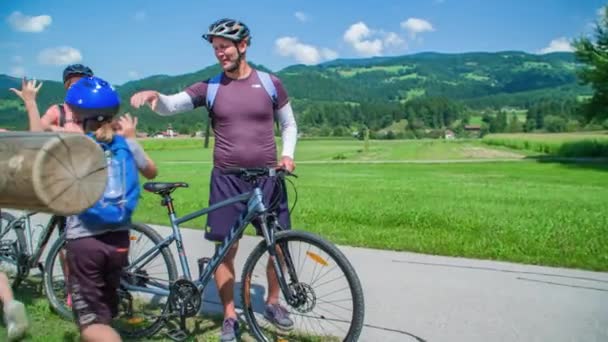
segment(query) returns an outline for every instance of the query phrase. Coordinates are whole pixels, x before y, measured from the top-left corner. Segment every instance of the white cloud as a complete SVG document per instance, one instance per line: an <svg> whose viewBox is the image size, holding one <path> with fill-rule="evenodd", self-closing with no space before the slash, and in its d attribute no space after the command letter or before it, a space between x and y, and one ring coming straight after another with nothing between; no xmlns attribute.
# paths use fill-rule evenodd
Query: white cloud
<svg viewBox="0 0 608 342"><path fill-rule="evenodd" d="M308 15L303 12L299 11L298 11L294 13L294 16L301 22L307 22L309 20Z"/></svg>
<svg viewBox="0 0 608 342"><path fill-rule="evenodd" d="M335 51L327 48L322 48L320 52L321 52L321 54L325 60L332 60L338 58L339 54Z"/></svg>
<svg viewBox="0 0 608 342"><path fill-rule="evenodd" d="M25 15L18 11L14 11L7 19L7 21L12 28L17 31L26 32L40 32L44 31L47 26L51 25L52 21L51 16L47 15L33 16L29 16Z"/></svg>
<svg viewBox="0 0 608 342"><path fill-rule="evenodd" d="M568 52L573 51L573 47L571 45L570 41L565 37L561 37L554 39L550 42L548 46L538 51L542 54L554 52Z"/></svg>
<svg viewBox="0 0 608 342"><path fill-rule="evenodd" d="M410 37L414 38L417 34L425 32L431 32L435 30L431 23L423 19L415 18L409 18L399 24L404 29L410 33Z"/></svg>
<svg viewBox="0 0 608 342"><path fill-rule="evenodd" d="M131 79L138 79L139 77L139 73L136 71L131 70L131 71L128 72L128 77Z"/></svg>
<svg viewBox="0 0 608 342"><path fill-rule="evenodd" d="M75 63L82 61L82 55L79 50L68 46L62 46L58 47L45 49L40 52L38 56L38 60L41 64L50 65L65 65Z"/></svg>
<svg viewBox="0 0 608 342"><path fill-rule="evenodd" d="M21 66L13 66L10 71L10 76L20 78L26 75L26 70Z"/></svg>
<svg viewBox="0 0 608 342"><path fill-rule="evenodd" d="M344 40L348 43L362 56L376 56L382 54L383 46L383 42L379 39L370 39L373 33L364 22L359 22L350 26L344 34Z"/></svg>
<svg viewBox="0 0 608 342"><path fill-rule="evenodd" d="M134 16L134 19L139 22L143 22L147 17L147 13L143 10L140 10L136 12Z"/></svg>
<svg viewBox="0 0 608 342"><path fill-rule="evenodd" d="M385 47L395 47L397 48L402 47L406 47L406 43L405 40L400 37L400 36L393 32L388 32L384 38L383 40Z"/></svg>
<svg viewBox="0 0 608 342"><path fill-rule="evenodd" d="M598 17L602 17L604 13L604 7L599 7L601 8L598 8L596 12Z"/></svg>
<svg viewBox="0 0 608 342"><path fill-rule="evenodd" d="M280 37L275 42L275 48L279 55L286 57L292 57L297 61L303 64L316 64L324 60L328 60L337 58L338 54L333 50L325 48L318 48L312 45L302 43L295 37Z"/></svg>
<svg viewBox="0 0 608 342"><path fill-rule="evenodd" d="M344 41L351 45L358 54L362 56L375 56L382 55L385 49L401 49L407 47L405 40L396 33L392 32L386 32L379 30L370 29L364 22L357 22L349 27L344 34Z"/></svg>

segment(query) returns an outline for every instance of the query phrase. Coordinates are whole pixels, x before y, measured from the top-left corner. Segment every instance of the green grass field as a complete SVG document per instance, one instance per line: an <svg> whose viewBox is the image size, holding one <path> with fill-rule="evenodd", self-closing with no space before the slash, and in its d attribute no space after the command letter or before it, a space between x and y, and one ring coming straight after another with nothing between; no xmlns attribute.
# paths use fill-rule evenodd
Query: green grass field
<svg viewBox="0 0 608 342"><path fill-rule="evenodd" d="M484 136L482 142L491 146L502 146L514 149L528 151L545 154L556 157L579 158L608 158L608 135L604 132L578 132L574 133L539 133L533 134L529 133L511 134L492 134Z"/></svg>
<svg viewBox="0 0 608 342"><path fill-rule="evenodd" d="M530 157L530 151L513 151L503 147L488 146L478 141L370 141L370 152L362 152L363 142L353 140L301 140L297 147L298 200L292 218L295 227L317 233L338 244L405 251L607 271L608 267L608 217L605 212L608 201L608 164L542 162ZM202 139L152 140L142 142L160 167L159 181L185 181L190 183L190 189L180 189L174 193L175 205L180 215L207 205L209 171L211 167L211 151L202 149ZM26 303L32 327L26 341L78 341L79 335L74 325L51 313L41 289L39 279L34 278L23 284L15 295ZM135 220L167 225L165 209L160 207L158 197L145 192ZM189 319L189 326L196 334L189 341L218 341L219 317ZM496 155L510 156L513 161L481 162ZM202 229L206 223L203 217L184 226ZM150 341L168 341L160 333ZM0 324L0 341L6 334L4 326ZM336 154L344 154L346 159L335 159ZM432 163L406 163L412 161L432 161ZM296 196L290 188L291 204ZM457 159L465 159L473 162L453 162Z"/></svg>
<svg viewBox="0 0 608 342"><path fill-rule="evenodd" d="M363 141L351 139L323 140L309 139L311 140L300 140L297 145L296 158L297 162L340 161L348 162L367 161L405 161L472 159L497 158L521 158L527 154L523 151L513 151L509 149L484 145L478 140L461 140L455 141L433 140L373 140L369 142L369 150L365 153ZM176 144L172 146L170 139L149 139L142 142L144 147L156 161L162 162L177 161L183 162L188 161L207 162L212 163L212 149L203 149L203 139L177 139L173 140Z"/></svg>
<svg viewBox="0 0 608 342"><path fill-rule="evenodd" d="M298 144L298 203L293 215L294 226L320 234L336 243L356 246L507 261L608 271L608 219L605 213L605 204L608 199L608 164L567 164L540 162L503 149L495 150L478 142L408 141L372 141L369 153L361 152L362 141L303 140ZM210 150L197 149L151 151L151 155L159 162L161 173L158 180L190 182L191 188L178 190L175 195L178 214L184 214L207 205L210 164ZM155 196L146 194L137 214L137 220L159 224L167 224L167 219ZM490 162L448 163L455 159L479 159L511 153L515 162ZM445 160L445 163L412 164L398 162L412 160ZM204 218L185 224L190 227L202 229L206 223ZM468 156L468 151L478 149L484 153ZM334 160L334 155L342 153L347 159Z"/></svg>

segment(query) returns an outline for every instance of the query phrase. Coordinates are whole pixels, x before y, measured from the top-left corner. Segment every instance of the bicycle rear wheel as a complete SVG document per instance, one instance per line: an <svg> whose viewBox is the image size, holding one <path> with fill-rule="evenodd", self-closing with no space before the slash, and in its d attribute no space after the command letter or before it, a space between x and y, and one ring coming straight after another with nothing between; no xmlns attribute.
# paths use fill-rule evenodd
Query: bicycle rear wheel
<svg viewBox="0 0 608 342"><path fill-rule="evenodd" d="M243 271L241 299L245 317L252 333L258 341L268 341L283 340L283 335L289 335L288 339L312 341L356 341L361 333L364 317L364 301L362 289L357 274L345 256L332 244L313 234L299 231L284 231L276 234L276 242L287 283L291 291L295 293L298 300L288 303L283 293L279 293L279 304L285 309L293 323L293 327L288 331L276 328L266 316L264 295L268 294L267 264L268 248L264 240L256 247L247 260Z"/></svg>
<svg viewBox="0 0 608 342"><path fill-rule="evenodd" d="M162 326L162 316L166 311L168 305L164 302L153 305L143 302L150 297L124 290L121 285L119 291L119 312L113 324L120 334L126 337L139 338L156 333ZM73 320L72 309L68 300L67 281L59 256L67 241L61 236L53 245L47 257L45 264L44 284L46 295L50 303L51 309L64 319ZM147 260L146 264L136 268L135 272L125 273L120 282L136 283L145 286L150 282L150 278L163 278L168 283L176 278L176 270L171 253L168 247L164 247L156 257ZM130 233L129 262L137 259L141 254L162 241L161 237L150 227L144 224L132 223Z"/></svg>
<svg viewBox="0 0 608 342"><path fill-rule="evenodd" d="M26 239L23 225L11 226L16 217L8 212L0 211L0 272L5 273L12 288L17 288L23 279L27 270L22 269L27 261L26 250Z"/></svg>
<svg viewBox="0 0 608 342"><path fill-rule="evenodd" d="M156 295L150 292L159 289L168 291L171 284L177 280L177 269L170 249L167 245L158 249L159 253L152 257L140 258L164 240L153 228L143 224L133 223L130 238L131 242L129 252L129 265L121 278L121 287L119 291L120 302L118 314L113 324L122 336L137 339L154 335L162 328L167 314L170 309L170 303L167 296ZM126 284L143 289L140 291L126 288Z"/></svg>

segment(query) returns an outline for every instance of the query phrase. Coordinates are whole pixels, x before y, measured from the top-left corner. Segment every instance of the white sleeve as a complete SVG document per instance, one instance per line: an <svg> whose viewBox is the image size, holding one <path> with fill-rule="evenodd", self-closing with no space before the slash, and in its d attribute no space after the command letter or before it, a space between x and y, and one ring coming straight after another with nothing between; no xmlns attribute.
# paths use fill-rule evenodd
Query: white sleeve
<svg viewBox="0 0 608 342"><path fill-rule="evenodd" d="M159 99L156 105L155 112L161 115L165 116L174 115L186 111L194 109L191 97L185 91L172 95L167 95L159 94Z"/></svg>
<svg viewBox="0 0 608 342"><path fill-rule="evenodd" d="M283 146L281 156L287 156L294 159L295 148L297 139L297 127L292 108L289 102L281 108L276 111L277 118L279 122L280 126L281 133Z"/></svg>

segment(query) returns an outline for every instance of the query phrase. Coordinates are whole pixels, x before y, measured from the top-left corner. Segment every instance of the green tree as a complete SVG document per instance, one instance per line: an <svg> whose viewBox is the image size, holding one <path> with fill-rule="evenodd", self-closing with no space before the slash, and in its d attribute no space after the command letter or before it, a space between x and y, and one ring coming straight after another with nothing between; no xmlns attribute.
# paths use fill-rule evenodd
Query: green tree
<svg viewBox="0 0 608 342"><path fill-rule="evenodd" d="M509 122L508 127L508 132L513 133L517 133L522 131L523 129L522 124L520 123L516 114L513 114Z"/></svg>
<svg viewBox="0 0 608 342"><path fill-rule="evenodd" d="M566 130L566 125L567 123L565 119L561 117L552 115L549 115L545 117L545 129L549 132L562 132Z"/></svg>
<svg viewBox="0 0 608 342"><path fill-rule="evenodd" d="M585 84L590 84L593 89L593 97L586 103L585 110L585 116L588 121L596 119L599 121L608 117L608 5L602 9L599 20L596 23L594 35L593 39L589 37L582 37L574 41L575 55L577 60L585 65L578 71L578 75L581 81Z"/></svg>

